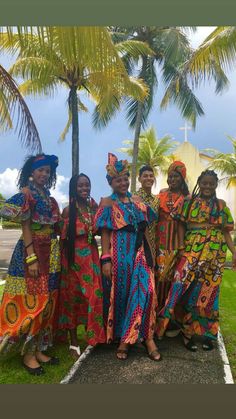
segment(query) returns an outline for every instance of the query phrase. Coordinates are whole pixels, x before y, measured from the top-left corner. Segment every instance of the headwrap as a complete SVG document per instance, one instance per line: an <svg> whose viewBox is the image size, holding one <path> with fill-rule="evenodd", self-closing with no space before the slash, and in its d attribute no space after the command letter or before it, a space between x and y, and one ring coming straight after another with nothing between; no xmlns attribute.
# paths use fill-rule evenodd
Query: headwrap
<svg viewBox="0 0 236 419"><path fill-rule="evenodd" d="M54 155L42 155L37 157L36 157L32 164L32 170L38 169L40 167L45 166L49 166L53 169L55 169L58 165L58 157Z"/></svg>
<svg viewBox="0 0 236 419"><path fill-rule="evenodd" d="M173 171L175 171L182 175L183 179L187 178L186 177L186 167L184 163L180 161L175 161L169 166L168 170L168 174Z"/></svg>
<svg viewBox="0 0 236 419"><path fill-rule="evenodd" d="M126 174L129 176L129 164L127 160L120 160L118 161L117 157L113 154L112 153L108 153L108 163L106 167L107 173L106 177L108 181L109 184L111 184L113 178Z"/></svg>

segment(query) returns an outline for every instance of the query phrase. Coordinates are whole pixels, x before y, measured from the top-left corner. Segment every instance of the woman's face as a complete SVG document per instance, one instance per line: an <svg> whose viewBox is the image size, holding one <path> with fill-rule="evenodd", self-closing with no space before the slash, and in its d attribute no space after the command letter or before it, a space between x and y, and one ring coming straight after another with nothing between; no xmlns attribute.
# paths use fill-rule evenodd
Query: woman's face
<svg viewBox="0 0 236 419"><path fill-rule="evenodd" d="M119 176L112 179L111 186L114 192L121 195L125 195L127 193L129 186L129 176L126 174Z"/></svg>
<svg viewBox="0 0 236 419"><path fill-rule="evenodd" d="M211 198L215 193L215 191L217 187L217 182L215 178L212 176L206 175L200 180L199 184L200 192L201 197L206 198Z"/></svg>
<svg viewBox="0 0 236 419"><path fill-rule="evenodd" d="M142 188L152 188L153 185L155 180L154 173L152 171L146 170L139 176L139 181L141 184Z"/></svg>
<svg viewBox="0 0 236 419"><path fill-rule="evenodd" d="M182 181L182 177L179 173L175 171L171 171L168 175L167 181L168 185L171 190L181 190Z"/></svg>
<svg viewBox="0 0 236 419"><path fill-rule="evenodd" d="M85 200L90 196L91 186L89 180L84 176L82 176L78 178L77 183L77 194L79 198Z"/></svg>
<svg viewBox="0 0 236 419"><path fill-rule="evenodd" d="M42 187L46 185L47 184L50 177L51 171L51 169L49 165L45 165L45 166L40 167L37 169L33 170L32 175L33 181L37 186Z"/></svg>

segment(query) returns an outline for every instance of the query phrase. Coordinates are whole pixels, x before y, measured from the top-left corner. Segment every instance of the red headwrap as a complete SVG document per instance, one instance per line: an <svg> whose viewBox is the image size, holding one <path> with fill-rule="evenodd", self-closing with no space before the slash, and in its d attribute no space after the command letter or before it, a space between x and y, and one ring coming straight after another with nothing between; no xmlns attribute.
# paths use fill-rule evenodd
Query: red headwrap
<svg viewBox="0 0 236 419"><path fill-rule="evenodd" d="M173 171L175 171L181 174L184 179L186 178L186 167L184 163L180 161L175 161L169 166L168 170L168 174Z"/></svg>

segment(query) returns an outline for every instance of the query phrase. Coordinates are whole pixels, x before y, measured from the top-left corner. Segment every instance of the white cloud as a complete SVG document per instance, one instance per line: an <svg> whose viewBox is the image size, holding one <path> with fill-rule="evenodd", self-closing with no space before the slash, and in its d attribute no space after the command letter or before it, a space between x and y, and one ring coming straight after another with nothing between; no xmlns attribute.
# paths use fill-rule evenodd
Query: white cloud
<svg viewBox="0 0 236 419"><path fill-rule="evenodd" d="M4 172L0 173L0 193L5 197L3 198L8 198L17 193L18 191L16 184L18 173L18 169L13 169L7 168ZM68 195L64 191L68 192L68 187L69 179L61 175L57 175L57 183L55 189L52 189L51 192L52 196L56 199L58 203L60 208L63 208L68 202Z"/></svg>

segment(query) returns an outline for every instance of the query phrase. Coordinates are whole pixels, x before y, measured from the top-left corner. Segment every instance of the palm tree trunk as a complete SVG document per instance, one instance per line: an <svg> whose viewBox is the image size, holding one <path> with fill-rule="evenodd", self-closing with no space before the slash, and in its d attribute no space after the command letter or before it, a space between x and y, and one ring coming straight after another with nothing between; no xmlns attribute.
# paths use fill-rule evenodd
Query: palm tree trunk
<svg viewBox="0 0 236 419"><path fill-rule="evenodd" d="M138 101L138 105L137 114L135 128L135 134L134 138L133 151L132 165L131 176L131 191L132 193L136 192L136 186L137 170L137 166L139 147L139 140L141 129L142 121L142 117L143 103Z"/></svg>
<svg viewBox="0 0 236 419"><path fill-rule="evenodd" d="M79 126L78 109L78 105L77 90L76 86L72 86L70 92L70 100L69 98L71 112L72 114L72 176L79 174Z"/></svg>

